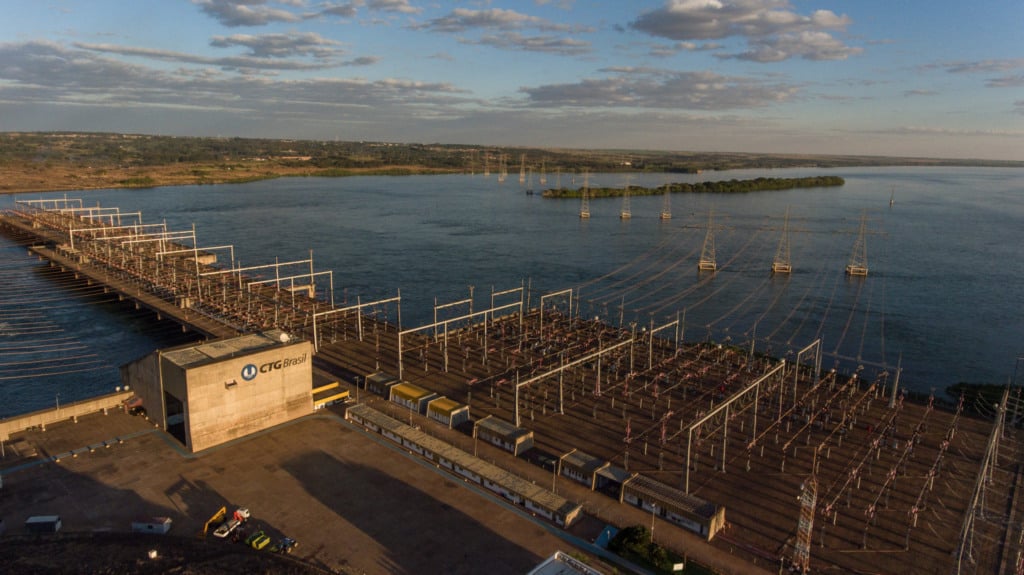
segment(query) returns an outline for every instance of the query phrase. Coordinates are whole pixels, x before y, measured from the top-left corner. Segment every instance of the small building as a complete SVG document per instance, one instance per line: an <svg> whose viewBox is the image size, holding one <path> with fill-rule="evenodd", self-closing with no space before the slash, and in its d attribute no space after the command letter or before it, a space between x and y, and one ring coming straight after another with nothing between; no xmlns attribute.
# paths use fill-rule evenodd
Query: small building
<svg viewBox="0 0 1024 575"><path fill-rule="evenodd" d="M602 572L561 551L557 551L550 556L528 573L527 575L603 575Z"/></svg>
<svg viewBox="0 0 1024 575"><path fill-rule="evenodd" d="M559 458L559 474L585 485L593 491L595 488L599 471L611 464L607 461L575 449Z"/></svg>
<svg viewBox="0 0 1024 575"><path fill-rule="evenodd" d="M461 404L442 396L431 400L427 405L427 417L436 421L450 428L454 428L470 420L469 406Z"/></svg>
<svg viewBox="0 0 1024 575"><path fill-rule="evenodd" d="M407 425L364 404L357 404L347 407L345 418L389 439L398 445L413 452L469 482L480 485L510 502L523 507L532 513L545 518L562 527L568 527L582 514L582 506L566 499L547 489L463 451L448 443L429 435L418 428Z"/></svg>
<svg viewBox="0 0 1024 575"><path fill-rule="evenodd" d="M594 490L606 493L616 498L621 500L622 496L622 487L628 480L632 478L635 474L624 469L613 465L608 465L596 471Z"/></svg>
<svg viewBox="0 0 1024 575"><path fill-rule="evenodd" d="M194 453L295 419L313 413L312 382L312 344L308 341L292 338L279 329L157 351L120 367L122 382L133 389L142 400L148 416Z"/></svg>
<svg viewBox="0 0 1024 575"><path fill-rule="evenodd" d="M534 446L534 431L519 427L492 416L488 416L476 422L473 429L473 436L497 446L518 456Z"/></svg>
<svg viewBox="0 0 1024 575"><path fill-rule="evenodd" d="M416 385L409 383L400 383L390 386L389 396L389 400L415 412L421 414L425 414L427 409L427 404L432 400L437 397L437 394Z"/></svg>
<svg viewBox="0 0 1024 575"><path fill-rule="evenodd" d="M622 489L622 501L651 512L655 515L702 536L705 540L710 541L718 531L725 527L725 508L645 476L637 474L625 482Z"/></svg>
<svg viewBox="0 0 1024 575"><path fill-rule="evenodd" d="M168 517L142 517L136 519L131 522L131 531L134 533L143 533L164 534L168 533L172 525L172 519Z"/></svg>
<svg viewBox="0 0 1024 575"><path fill-rule="evenodd" d="M45 516L33 516L28 518L25 523L25 530L30 533L42 534L55 533L59 532L62 527L62 521L60 516L54 515L47 515Z"/></svg>
<svg viewBox="0 0 1024 575"><path fill-rule="evenodd" d="M365 377L365 390L387 398L390 398L390 387L401 382L397 377L391 375L383 372L376 372Z"/></svg>

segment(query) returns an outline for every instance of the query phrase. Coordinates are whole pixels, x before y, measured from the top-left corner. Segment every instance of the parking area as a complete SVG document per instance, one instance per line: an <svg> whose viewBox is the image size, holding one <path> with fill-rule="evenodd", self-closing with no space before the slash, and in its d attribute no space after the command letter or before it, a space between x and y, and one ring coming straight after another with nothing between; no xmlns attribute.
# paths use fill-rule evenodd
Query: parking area
<svg viewBox="0 0 1024 575"><path fill-rule="evenodd" d="M141 516L167 516L173 518L172 536L194 537L218 508L248 507L252 514L247 530L261 529L276 539L285 535L300 542L293 555L335 572L358 573L478 572L484 564L491 573L524 573L556 550L571 546L537 524L490 499L470 493L461 481L441 475L340 422L335 413L328 411L189 458L169 437L153 428L145 419L124 414L93 415L13 437L23 447L32 446L42 460L19 458L9 444L0 465L4 473L0 499L0 513L10 533L16 533L29 515L61 514L66 532L127 531L132 520ZM47 459L65 453L58 463ZM215 543L237 545L208 537Z"/></svg>

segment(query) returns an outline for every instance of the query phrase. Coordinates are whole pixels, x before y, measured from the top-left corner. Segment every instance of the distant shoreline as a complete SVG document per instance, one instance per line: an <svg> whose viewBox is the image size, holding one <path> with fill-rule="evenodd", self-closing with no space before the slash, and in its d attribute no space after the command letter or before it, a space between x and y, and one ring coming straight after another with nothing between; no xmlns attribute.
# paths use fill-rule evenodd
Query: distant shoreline
<svg viewBox="0 0 1024 575"><path fill-rule="evenodd" d="M179 137L129 134L86 133L7 133L0 133L0 194L15 194L193 185L245 183L282 177L340 177L370 175L421 175L471 173L517 172L521 180L527 170L541 174L622 173L675 174L754 169L758 170L808 168L824 170L853 167L971 167L1024 168L1024 161L976 160L865 156L652 151L642 150L577 150L468 145Z"/></svg>

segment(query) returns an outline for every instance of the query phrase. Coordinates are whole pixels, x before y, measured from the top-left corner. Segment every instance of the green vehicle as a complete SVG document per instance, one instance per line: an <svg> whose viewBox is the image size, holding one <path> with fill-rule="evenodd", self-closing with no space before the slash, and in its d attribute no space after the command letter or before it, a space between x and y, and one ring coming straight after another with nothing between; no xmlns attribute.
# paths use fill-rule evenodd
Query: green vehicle
<svg viewBox="0 0 1024 575"><path fill-rule="evenodd" d="M248 546L254 546L255 542L260 538L266 536L263 530L257 530L251 534L245 539L244 543Z"/></svg>
<svg viewBox="0 0 1024 575"><path fill-rule="evenodd" d="M256 538L252 541L250 545L255 549L259 550L263 549L269 545L272 539L262 531L259 531Z"/></svg>

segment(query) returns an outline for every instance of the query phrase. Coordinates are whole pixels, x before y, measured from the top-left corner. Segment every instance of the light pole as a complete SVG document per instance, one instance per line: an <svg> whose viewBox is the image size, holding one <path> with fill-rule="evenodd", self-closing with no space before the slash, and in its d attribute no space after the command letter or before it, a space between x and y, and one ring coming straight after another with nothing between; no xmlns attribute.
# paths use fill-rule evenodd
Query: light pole
<svg viewBox="0 0 1024 575"><path fill-rule="evenodd" d="M657 505L652 503L652 518L650 534L651 543L654 543L654 539L655 519L657 511Z"/></svg>

